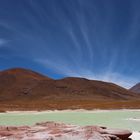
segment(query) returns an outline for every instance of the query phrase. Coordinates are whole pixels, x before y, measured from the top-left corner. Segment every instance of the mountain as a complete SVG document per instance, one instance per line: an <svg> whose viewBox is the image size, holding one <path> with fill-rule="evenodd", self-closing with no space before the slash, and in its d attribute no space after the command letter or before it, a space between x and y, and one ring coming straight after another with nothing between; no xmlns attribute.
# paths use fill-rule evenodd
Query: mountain
<svg viewBox="0 0 140 140"><path fill-rule="evenodd" d="M16 110L21 109L27 110L32 109L59 109L82 108L90 109L97 108L107 108L109 107L114 108L118 108L121 104L121 107L130 106L129 102L135 102L140 96L130 91L115 84L100 81L84 79L85 78L68 77L63 79L55 80L43 75L33 71L21 68L15 68L7 70L0 72L0 109L6 109L11 110L12 108Z"/></svg>
<svg viewBox="0 0 140 140"><path fill-rule="evenodd" d="M11 69L3 71L0 72L0 101L2 101L8 99L16 99L23 94L25 94L29 92L29 90L33 88L39 81L46 80L50 80L50 78L44 76L38 73L34 72L33 71L21 68L13 68L15 69Z"/></svg>
<svg viewBox="0 0 140 140"><path fill-rule="evenodd" d="M140 93L140 83L137 84L131 88L130 87L130 91L137 93Z"/></svg>

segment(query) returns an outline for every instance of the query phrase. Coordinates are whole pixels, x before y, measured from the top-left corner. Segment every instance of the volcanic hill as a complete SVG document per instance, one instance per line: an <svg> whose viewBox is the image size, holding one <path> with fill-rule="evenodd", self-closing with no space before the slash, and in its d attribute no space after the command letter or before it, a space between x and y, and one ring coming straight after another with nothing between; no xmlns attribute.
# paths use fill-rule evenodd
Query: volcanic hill
<svg viewBox="0 0 140 140"><path fill-rule="evenodd" d="M117 85L116 84L99 81L94 80L90 80L82 78L68 77L63 79L55 80L43 75L33 71L21 68L12 68L14 69L5 70L0 72L0 111L11 110L35 110L58 109L93 109L98 108L102 109L135 108L140 108L140 101L139 99L140 95L133 92Z"/></svg>
<svg viewBox="0 0 140 140"><path fill-rule="evenodd" d="M140 83L137 84L131 88L130 87L130 91L137 93L140 93Z"/></svg>

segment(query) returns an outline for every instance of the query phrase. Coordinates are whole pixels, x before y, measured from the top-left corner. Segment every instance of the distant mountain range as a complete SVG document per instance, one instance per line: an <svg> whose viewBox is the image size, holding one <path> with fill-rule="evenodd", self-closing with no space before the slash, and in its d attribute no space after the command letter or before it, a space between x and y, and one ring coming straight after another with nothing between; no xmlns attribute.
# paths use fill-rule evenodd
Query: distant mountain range
<svg viewBox="0 0 140 140"><path fill-rule="evenodd" d="M139 92L140 88L139 89L140 85L137 85L129 90L112 83L102 82L103 81L90 80L82 78L68 77L63 79L55 80L43 75L33 71L21 68L15 68L7 70L0 72L0 110L31 110L35 109L39 110L46 109L76 109L83 108L87 109L102 108L135 108L136 106L140 108L140 105L138 106L140 100L139 99L140 95L135 93L135 91Z"/></svg>
<svg viewBox="0 0 140 140"><path fill-rule="evenodd" d="M140 93L140 83L137 84L131 88L130 87L130 91L137 93Z"/></svg>

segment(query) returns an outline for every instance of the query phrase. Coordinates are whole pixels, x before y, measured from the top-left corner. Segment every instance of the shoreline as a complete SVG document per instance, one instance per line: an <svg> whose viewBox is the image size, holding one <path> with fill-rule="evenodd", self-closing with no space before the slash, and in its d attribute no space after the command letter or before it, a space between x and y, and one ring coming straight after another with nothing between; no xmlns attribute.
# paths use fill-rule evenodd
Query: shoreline
<svg viewBox="0 0 140 140"><path fill-rule="evenodd" d="M121 112L125 111L129 111L133 113L133 111L137 111L140 112L140 109L113 109L109 110L95 109L91 110L79 109L73 110L67 109L69 110L51 110L37 111L38 110L34 111L36 110L32 111L7 111L4 113L0 113L0 115L4 114L11 115L9 114L14 115L21 115L19 114L24 115L24 114L26 115L31 114L36 115L41 114L39 115L43 114L42 115L45 113L49 113L47 114L52 113L77 113L75 112L80 113L104 113L111 112L115 112L119 111L119 112L123 111ZM132 138L132 140L139 140L140 136L140 132L138 130L140 129L135 130L131 129L127 129L132 131L132 134L130 138ZM63 123L66 125L71 124L69 123ZM58 123L58 121L54 121L52 122ZM109 126L105 125L103 126L107 126L107 127ZM82 126L87 126L85 125L84 125ZM31 126L35 126L33 125L32 125ZM129 119L131 119L130 117ZM42 122L44 122L43 120ZM61 121L60 123L62 123ZM27 125L29 126L31 125ZM117 128L116 126L115 128ZM121 129L120 127L119 129Z"/></svg>
<svg viewBox="0 0 140 140"><path fill-rule="evenodd" d="M104 112L119 111L136 111L140 112L140 109L94 109L92 110L80 109L71 110L73 109L67 109L65 110L45 110L37 111L39 110L25 111L20 111L22 110L18 111L10 111L0 112L0 114L5 114L6 113L10 114L15 113L58 113L56 112L61 113L66 112L64 113L78 112L92 113L96 113L100 112L98 113Z"/></svg>
<svg viewBox="0 0 140 140"><path fill-rule="evenodd" d="M41 123L36 123L35 125L31 126L21 126L13 127L9 126L1 127L0 129L1 133L0 135L5 138L8 139L20 137L18 138L23 139L46 139L46 138L54 140L63 140L61 139L68 140L75 140L79 139L83 140L90 139L106 139L106 138L110 139L110 140L115 138L116 140L119 139L126 140L131 136L133 132L127 129L116 129L108 127L105 127L97 125L93 125L89 126L87 125L83 126L67 124L63 123L49 122L45 122Z"/></svg>

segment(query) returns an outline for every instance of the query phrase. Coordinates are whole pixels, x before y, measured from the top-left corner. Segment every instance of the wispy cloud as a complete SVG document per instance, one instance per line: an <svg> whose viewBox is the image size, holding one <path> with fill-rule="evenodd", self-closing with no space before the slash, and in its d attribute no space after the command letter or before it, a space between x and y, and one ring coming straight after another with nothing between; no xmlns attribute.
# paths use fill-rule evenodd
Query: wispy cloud
<svg viewBox="0 0 140 140"><path fill-rule="evenodd" d="M68 66L66 62L63 62L58 60L44 59L36 59L33 61L35 61L43 65L44 67L52 69L53 71L59 74L61 74L65 76L73 76L78 77L79 75L76 70L77 69L73 69L70 65Z"/></svg>
<svg viewBox="0 0 140 140"><path fill-rule="evenodd" d="M122 74L114 72L107 72L95 74L91 72L84 72L86 73L81 76L92 80L99 80L109 82L114 83L121 86L126 88L128 89L132 87L134 85L139 82L139 80L135 78L122 75Z"/></svg>
<svg viewBox="0 0 140 140"><path fill-rule="evenodd" d="M132 87L134 85L139 82L139 80L135 78L122 75L122 74L116 72L112 72L109 70L110 71L105 71L102 73L96 73L90 70L83 68L74 69L74 68L67 65L66 64L65 62L56 63L56 61L53 61L45 59L36 59L35 61L39 62L40 63L46 67L46 68L50 68L51 69L57 73L59 74L63 74L64 76L73 77L77 77L86 78L92 80L96 80L108 82L114 83L128 89Z"/></svg>
<svg viewBox="0 0 140 140"><path fill-rule="evenodd" d="M123 23L127 23L127 20L121 21L121 17L124 17L126 20L126 15L119 16L118 15L118 11L113 9L118 8L114 2L109 4L105 2L103 4L93 1L89 1L88 3L83 0L70 1L62 3L51 1L42 1L44 2L30 0L28 5L26 7L25 3L15 7L19 9L15 10L16 11L21 10L20 13L13 13L13 7L9 7L7 13L7 18L1 19L0 23L0 27L5 31L6 38L11 38L12 36L12 41L6 40L0 37L0 48L7 46L7 42L12 46L2 52L1 57L9 56L8 50L12 48L13 55L18 55L35 61L43 65L46 69L50 69L56 73L56 74L60 74L65 76L82 77L95 80L99 80L116 83L117 84L128 88L134 85L138 81L139 75L135 73L138 69L139 62L135 62L139 59L139 55L135 57L131 55L140 51L135 49L137 46L133 45L136 42L135 39L138 38L139 28L139 6L134 14L132 20L128 26L124 26ZM5 17L6 12L2 10L1 14ZM129 20L131 20L131 15L129 15ZM134 64L132 67L130 63ZM137 51L132 52L134 49ZM101 5L104 5L101 9ZM6 7L1 9L7 9ZM124 11L126 9L121 9Z"/></svg>

